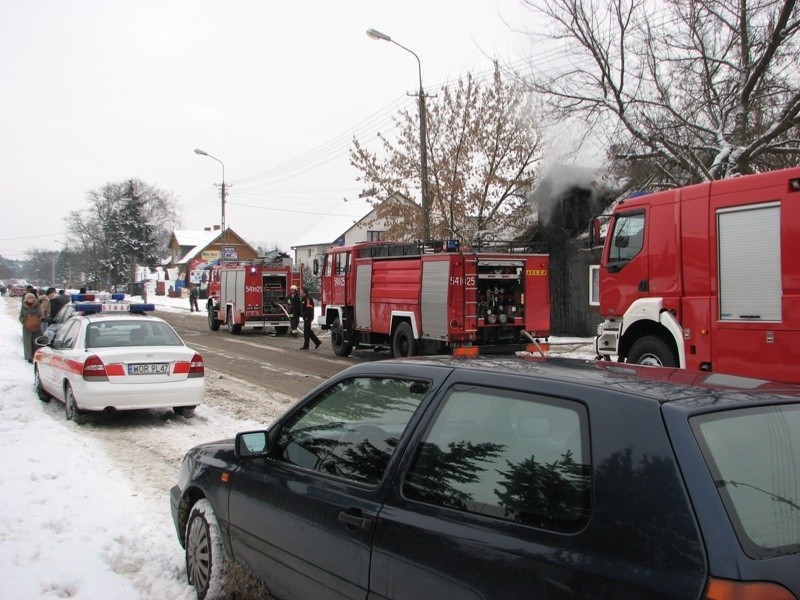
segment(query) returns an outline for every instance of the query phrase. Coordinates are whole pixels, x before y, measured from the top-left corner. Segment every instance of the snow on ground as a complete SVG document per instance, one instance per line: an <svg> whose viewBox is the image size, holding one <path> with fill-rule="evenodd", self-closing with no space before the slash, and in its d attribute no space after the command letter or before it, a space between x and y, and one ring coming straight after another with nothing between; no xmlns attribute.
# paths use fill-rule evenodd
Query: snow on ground
<svg viewBox="0 0 800 600"><path fill-rule="evenodd" d="M206 398L194 418L146 414L81 428L64 419L63 405L56 400L44 405L34 392L32 367L23 358L17 299L5 297L0 303L0 451L3 458L0 479L3 499L0 503L0 567L3 573L3 599L20 600L47 598L108 599L194 599L194 592L186 583L185 566L170 514L168 488L176 481L180 460L187 449L199 443L232 436L236 431L264 426L258 417L271 418L279 414L294 400L260 389L257 396L243 381L234 386L250 399L259 398L258 416L238 413L239 399L231 396L230 385L208 376ZM553 354L591 359L588 340L580 338L551 338ZM161 311L188 311L188 300L157 296L149 299Z"/></svg>
<svg viewBox="0 0 800 600"><path fill-rule="evenodd" d="M195 593L187 584L183 556L170 515L168 490L175 482L183 453L198 443L229 437L239 430L264 426L249 415L237 416L235 409L241 399L230 391L230 384L208 375L206 399L192 419L152 411L119 416L115 420L81 427L65 420L63 404L54 400L44 405L34 393L32 366L23 359L20 325L18 321L19 299L4 297L0 303L0 452L3 458L0 482L4 500L0 503L0 568L3 574L2 597L14 600L48 598L111 599L192 599ZM260 392L261 415L272 418L284 410L293 399ZM159 310L188 310L188 300L154 298ZM254 397L246 382L237 382L236 391Z"/></svg>

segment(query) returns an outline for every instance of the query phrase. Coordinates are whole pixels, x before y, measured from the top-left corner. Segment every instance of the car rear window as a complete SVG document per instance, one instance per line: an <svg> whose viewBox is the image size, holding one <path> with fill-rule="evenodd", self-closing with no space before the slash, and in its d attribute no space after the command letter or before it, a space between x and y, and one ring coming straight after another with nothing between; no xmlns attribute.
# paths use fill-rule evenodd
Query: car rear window
<svg viewBox="0 0 800 600"><path fill-rule="evenodd" d="M124 320L115 320L92 323L87 327L86 340L86 348L97 348L143 346L179 346L183 345L179 337L169 325L162 321Z"/></svg>
<svg viewBox="0 0 800 600"><path fill-rule="evenodd" d="M745 553L752 558L763 558L800 552L800 434L800 404L787 404L739 409L693 417L691 423L730 519Z"/></svg>

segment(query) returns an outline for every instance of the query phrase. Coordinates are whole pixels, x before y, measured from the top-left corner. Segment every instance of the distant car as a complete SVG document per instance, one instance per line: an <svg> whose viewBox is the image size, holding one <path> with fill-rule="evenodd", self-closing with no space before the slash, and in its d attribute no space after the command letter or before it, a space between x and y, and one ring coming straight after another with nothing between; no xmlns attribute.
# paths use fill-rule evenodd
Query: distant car
<svg viewBox="0 0 800 600"><path fill-rule="evenodd" d="M214 596L223 584L224 555L252 569L277 597L441 600L538 598L673 599L798 599L800 585L800 387L704 373L610 363L522 358L464 359L433 358L366 363L349 368L318 387L265 430L239 433L234 440L202 444L185 455L170 501L178 537L185 550L188 578L200 598Z"/></svg>
<svg viewBox="0 0 800 600"><path fill-rule="evenodd" d="M13 297L20 297L24 296L27 290L26 285L20 284L15 284L10 287L9 291L9 295Z"/></svg>
<svg viewBox="0 0 800 600"><path fill-rule="evenodd" d="M81 424L88 413L100 411L170 408L184 417L191 417L202 400L204 392L204 363L201 355L186 346L171 326L162 319L145 313L154 309L153 305L91 302L71 304L75 313L63 325L49 344L38 349L34 357L36 391L42 402L54 397L65 403L67 418ZM42 336L38 341L44 342L48 339Z"/></svg>

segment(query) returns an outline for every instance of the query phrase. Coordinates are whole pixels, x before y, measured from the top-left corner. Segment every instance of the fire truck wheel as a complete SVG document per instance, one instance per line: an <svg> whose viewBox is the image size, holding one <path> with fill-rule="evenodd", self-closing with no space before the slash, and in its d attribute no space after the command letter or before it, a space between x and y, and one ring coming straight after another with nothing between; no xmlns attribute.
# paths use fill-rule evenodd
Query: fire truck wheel
<svg viewBox="0 0 800 600"><path fill-rule="evenodd" d="M630 363L655 366L674 367L678 367L678 362L674 353L663 339L655 336L644 336L633 343L627 357L627 362Z"/></svg>
<svg viewBox="0 0 800 600"><path fill-rule="evenodd" d="M282 336L287 334L289 330L289 326L276 326L275 328L274 326L275 334L278 336Z"/></svg>
<svg viewBox="0 0 800 600"><path fill-rule="evenodd" d="M242 329L242 324L235 324L233 321L233 317L231 311L228 311L227 315L226 324L228 329L231 334L237 335L241 333Z"/></svg>
<svg viewBox="0 0 800 600"><path fill-rule="evenodd" d="M209 305L207 310L208 318L209 329L212 331L218 331L220 327L221 322L215 318L215 310L213 306Z"/></svg>
<svg viewBox="0 0 800 600"><path fill-rule="evenodd" d="M391 351L392 357L398 358L416 355L416 341L413 335L413 331L410 324L406 322L402 322L397 327L392 338Z"/></svg>
<svg viewBox="0 0 800 600"><path fill-rule="evenodd" d="M334 352L337 356L344 357L349 356L353 348L353 341L345 341L345 333L340 320L338 319L334 321L331 327L331 339Z"/></svg>

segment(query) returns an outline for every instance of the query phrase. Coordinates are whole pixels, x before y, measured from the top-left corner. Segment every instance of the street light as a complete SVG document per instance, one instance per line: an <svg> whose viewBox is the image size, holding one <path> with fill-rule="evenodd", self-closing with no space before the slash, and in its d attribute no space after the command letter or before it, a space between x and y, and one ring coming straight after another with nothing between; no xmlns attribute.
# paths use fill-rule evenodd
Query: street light
<svg viewBox="0 0 800 600"><path fill-rule="evenodd" d="M394 44L412 54L416 59L418 64L419 80L419 90L418 94L419 102L420 147L421 185L422 221L423 225L422 230L423 241L429 241L430 233L430 223L428 199L427 149L426 138L426 118L425 95L422 81L421 62L419 58L415 52L391 39L391 37L374 29L368 29L366 33L371 39L386 41Z"/></svg>
<svg viewBox="0 0 800 600"><path fill-rule="evenodd" d="M220 160L201 149L197 148L193 150L195 154L206 156L218 162L222 165L221 203L221 224L222 240L224 240L225 224L225 204L226 196L225 173L224 163Z"/></svg>

